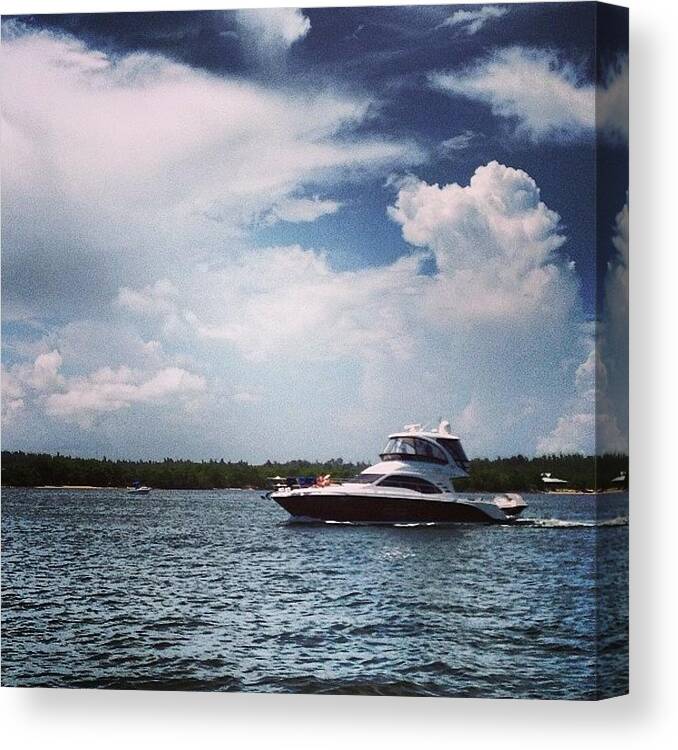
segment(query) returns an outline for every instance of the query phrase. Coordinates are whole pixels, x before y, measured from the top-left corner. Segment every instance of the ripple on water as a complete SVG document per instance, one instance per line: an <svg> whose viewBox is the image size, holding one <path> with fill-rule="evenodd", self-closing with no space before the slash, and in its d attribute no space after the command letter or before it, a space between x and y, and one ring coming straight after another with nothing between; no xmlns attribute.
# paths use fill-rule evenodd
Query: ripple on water
<svg viewBox="0 0 678 750"><path fill-rule="evenodd" d="M605 497L598 516L593 497L529 496L529 517L509 526L394 526L293 525L276 505L247 492L159 492L133 503L121 492L3 490L3 643L2 684L156 690L307 692L370 695L425 695L572 698L587 699L625 691L628 654L626 606L627 495ZM603 554L608 574L604 591L595 586L596 556ZM597 544L600 533L615 544Z"/></svg>

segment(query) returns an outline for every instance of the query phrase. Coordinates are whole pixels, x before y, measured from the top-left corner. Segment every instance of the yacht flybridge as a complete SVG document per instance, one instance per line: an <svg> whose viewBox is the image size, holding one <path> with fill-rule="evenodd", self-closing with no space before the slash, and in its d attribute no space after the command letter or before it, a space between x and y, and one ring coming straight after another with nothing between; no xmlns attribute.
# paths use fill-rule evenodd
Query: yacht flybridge
<svg viewBox="0 0 678 750"><path fill-rule="evenodd" d="M278 485L268 496L286 510L296 520L366 523L446 523L469 522L504 523L515 519L527 505L520 495L510 493L491 496L461 496L454 489L454 480L468 476L469 462L459 438L451 434L449 423L443 420L436 429L428 430L418 424L406 426L403 431L391 434L379 461L354 478L333 484L328 477L322 477L311 487Z"/></svg>

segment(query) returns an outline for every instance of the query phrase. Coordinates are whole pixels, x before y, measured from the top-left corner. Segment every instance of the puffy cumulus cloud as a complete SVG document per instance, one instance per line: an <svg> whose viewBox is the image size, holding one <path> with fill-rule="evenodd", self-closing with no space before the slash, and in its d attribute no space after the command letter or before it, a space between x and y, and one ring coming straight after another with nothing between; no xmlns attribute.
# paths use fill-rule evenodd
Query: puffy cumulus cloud
<svg viewBox="0 0 678 750"><path fill-rule="evenodd" d="M58 385L61 380L59 374L59 370L62 364L62 358L58 350L53 351L41 354L36 358L30 370L26 373L25 380L27 384L38 391L42 391L54 385Z"/></svg>
<svg viewBox="0 0 678 750"><path fill-rule="evenodd" d="M605 282L605 303L606 323L609 335L614 336L615 344L627 340L629 287L629 207L627 202L617 215L615 221L615 226L612 242L617 254L608 261Z"/></svg>
<svg viewBox="0 0 678 750"><path fill-rule="evenodd" d="M595 335L590 335L585 342L588 352L585 359L575 370L575 395L569 402L569 413L557 419L556 425L550 433L539 439L537 446L537 454L558 454L583 453L590 456L595 452L596 432L596 386L605 375L595 348Z"/></svg>
<svg viewBox="0 0 678 750"><path fill-rule="evenodd" d="M353 456L370 456L386 432L409 420L449 416L466 430L470 451L500 452L507 443L524 452L534 451L536 437L561 414L563 397L576 398L574 378L583 324L575 272L561 249L564 242L558 215L542 203L537 185L525 172L492 162L478 169L468 185L432 185L413 177L400 181L390 215L401 226L404 238L419 250L389 265L352 271L336 271L323 253L296 246L265 248L184 278L164 320L138 306L128 311L159 327L154 335L168 335L167 320L181 321L171 329L174 341L193 342L221 354L222 362L239 362L238 383L246 372L257 385L258 405L257 416L248 416L249 424L278 424L284 410L286 425L312 413L316 446L336 453L336 434L354 433ZM435 259L435 273L423 272L429 258ZM230 396L244 407L250 399ZM331 394L318 379L333 383Z"/></svg>
<svg viewBox="0 0 678 750"><path fill-rule="evenodd" d="M389 208L390 217L401 225L404 238L413 245L429 247L433 250L439 269L448 272L469 268L480 268L493 258L505 258L525 268L543 264L566 239L558 232L560 217L540 200L540 191L533 179L524 171L508 167L494 161L476 169L467 187L454 183L443 186L433 185L412 177L402 180L395 206Z"/></svg>
<svg viewBox="0 0 678 750"><path fill-rule="evenodd" d="M617 215L611 244L616 251L608 263L605 279L605 291L600 318L588 340L588 354L575 373L576 396L570 404L568 413L558 418L556 426L551 433L539 441L537 451L543 453L628 453L628 256L629 248L628 203Z"/></svg>
<svg viewBox="0 0 678 750"><path fill-rule="evenodd" d="M450 16L444 20L440 26L457 28L467 35L474 35L479 31L489 22L500 18L506 15L509 9L505 7L493 5L479 7L473 10L461 9L456 11Z"/></svg>
<svg viewBox="0 0 678 750"><path fill-rule="evenodd" d="M14 415L21 411L24 407L24 391L14 377L3 368L1 373L2 393L2 421L5 426L13 420Z"/></svg>
<svg viewBox="0 0 678 750"><path fill-rule="evenodd" d="M517 322L536 315L548 320L558 306L557 314L570 307L576 295L575 270L554 255L566 240L559 230L560 217L540 200L539 189L532 178L523 171L492 162L477 169L467 186L430 184L414 178L408 178L402 183L395 205L389 209L391 217L401 225L404 238L413 245L429 248L433 253L440 274L426 301L428 311L438 320L467 321L510 319Z"/></svg>
<svg viewBox="0 0 678 750"><path fill-rule="evenodd" d="M69 36L29 32L15 23L3 39L2 119L4 309L6 318L36 315L86 316L130 278L152 284L167 264L191 265L209 255L239 252L246 246L250 225L266 215L311 220L336 207L307 196L307 186L357 180L421 158L419 149L409 143L356 134L375 102L328 91L292 91L283 85L273 88L233 78L213 76L162 57L145 54L107 55Z"/></svg>
<svg viewBox="0 0 678 750"><path fill-rule="evenodd" d="M26 406L26 401L33 396L41 394L52 388L61 387L64 381L59 372L63 360L58 350L40 353L33 362L18 364L8 367L2 366L2 418L4 424L9 424L14 416Z"/></svg>
<svg viewBox="0 0 678 750"><path fill-rule="evenodd" d="M550 433L537 442L537 452L541 454L555 454L582 453L588 455L610 453L628 453L628 437L622 431L616 414L610 407L607 395L609 379L608 372L600 350L602 343L599 335L590 342L591 349L587 357L577 369L575 377L576 397L572 400L569 413L558 418L556 425Z"/></svg>
<svg viewBox="0 0 678 750"><path fill-rule="evenodd" d="M537 452L542 455L551 454L566 454L583 453L590 456L594 451L595 443L595 419L593 410L588 412L575 414L559 418L556 426L550 435L540 440L537 446Z"/></svg>
<svg viewBox="0 0 678 750"><path fill-rule="evenodd" d="M280 63L284 55L292 45L307 36L311 29L310 20L297 8L269 8L236 10L236 19L243 42L244 51L255 56L260 62L269 63Z"/></svg>
<svg viewBox="0 0 678 750"><path fill-rule="evenodd" d="M68 421L73 421L83 427L90 427L99 413L112 412L128 408L132 405L164 401L171 398L175 403L183 398L205 390L206 384L203 377L175 367L164 368L150 375L125 367L116 369L103 368L84 378L75 378L67 382L63 391L47 395L45 399L45 410L48 415L62 418Z"/></svg>
<svg viewBox="0 0 678 750"><path fill-rule="evenodd" d="M40 392L12 389L12 402L17 402L9 439L30 447L35 424L48 424L53 448L77 444L77 434L89 435L88 447L103 442L109 455L131 446L145 455L224 455L258 460L313 455L373 456L385 434L404 423L448 416L462 428L470 453L533 452L536 442L563 414L563 401L576 401L575 371L581 359L582 317L575 273L563 250L564 237L558 215L544 204L534 180L523 171L493 162L478 168L467 185L433 185L412 176L393 184L397 192L389 213L413 248L411 254L387 265L345 271L334 268L328 254L294 245L254 249L212 262L177 268L167 264L152 283L125 284L111 299L107 320L69 323L45 339L40 355L57 350L67 364L55 369L61 381ZM148 434L163 433L146 448L136 433L142 423ZM50 366L35 368L34 356L28 369L48 375ZM106 441L116 439L116 451Z"/></svg>
<svg viewBox="0 0 678 750"><path fill-rule="evenodd" d="M608 427L598 435L598 452L628 452L629 430L628 398L629 380L629 209L627 202L616 217L613 239L613 246L616 252L612 254L607 266L605 281L605 291L599 333L599 350L602 365L605 369L606 377L598 397L598 411Z"/></svg>
<svg viewBox="0 0 678 750"><path fill-rule="evenodd" d="M168 355L157 340L144 340L134 331L120 323L88 320L73 322L45 334L43 338L26 347L24 361L2 367L3 425L11 436L14 429L18 435L43 431L47 420L54 424L67 423L87 430L93 426L98 415L120 411L132 405L147 405L161 413L162 407L171 405L173 409L185 408L206 390L207 380L203 375L190 369L194 364L188 358ZM38 354L29 355L31 349Z"/></svg>
<svg viewBox="0 0 678 750"><path fill-rule="evenodd" d="M502 435L511 434L516 443L529 453L535 449L534 435L560 413L563 398L574 397L573 370L585 331L576 274L572 263L561 253L565 238L560 227L560 217L541 201L538 185L523 171L492 162L476 170L468 185L431 185L411 177L403 181L390 216L401 225L406 241L431 250L438 270L420 303L421 314L432 345L449 357L448 368L440 360L430 368L441 385L463 396L451 416L469 427L469 435L487 450ZM487 434L488 425L492 425L495 435Z"/></svg>

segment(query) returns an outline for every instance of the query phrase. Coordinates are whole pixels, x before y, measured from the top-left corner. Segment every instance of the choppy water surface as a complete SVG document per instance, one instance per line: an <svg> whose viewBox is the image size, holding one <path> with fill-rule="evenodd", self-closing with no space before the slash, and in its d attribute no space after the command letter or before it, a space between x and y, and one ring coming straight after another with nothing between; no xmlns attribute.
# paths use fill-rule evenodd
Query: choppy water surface
<svg viewBox="0 0 678 750"><path fill-rule="evenodd" d="M149 497L131 497L117 490L88 491L3 489L2 508L2 679L3 685L249 691L324 692L413 695L588 698L626 691L627 496L528 496L527 519L512 526L391 527L289 524L285 512L255 492L225 491L202 492L154 491ZM596 559L604 581L596 587Z"/></svg>

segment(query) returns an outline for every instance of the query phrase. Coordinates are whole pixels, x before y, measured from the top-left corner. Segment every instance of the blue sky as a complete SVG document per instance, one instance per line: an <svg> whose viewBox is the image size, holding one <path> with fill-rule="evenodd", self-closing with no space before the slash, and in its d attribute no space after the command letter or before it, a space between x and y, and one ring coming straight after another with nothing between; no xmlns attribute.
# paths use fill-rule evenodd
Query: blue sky
<svg viewBox="0 0 678 750"><path fill-rule="evenodd" d="M449 417L474 456L594 449L594 381L607 383L608 405L623 402L625 367L593 357L594 323L598 322L599 351L608 353L623 305L627 246L627 41L623 17L589 3L519 5L433 6L28 16L3 20L3 187L3 448L113 456L263 458L322 457L370 458L387 432L407 422ZM609 406L602 439L610 449L623 449L627 440L626 409ZM596 12L600 33L596 68Z"/></svg>

